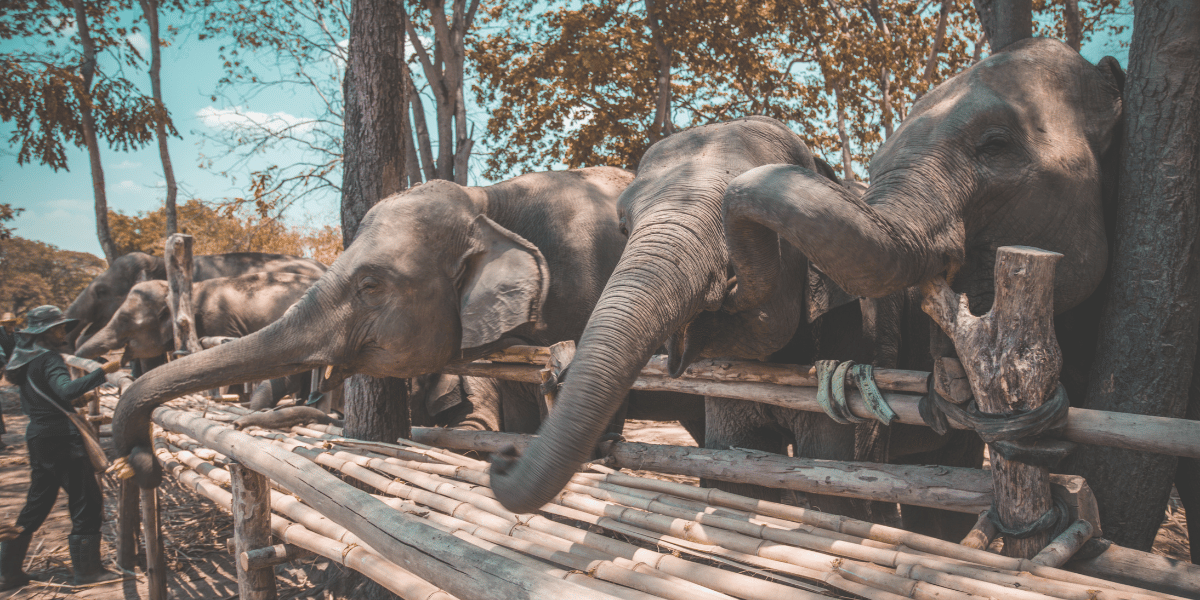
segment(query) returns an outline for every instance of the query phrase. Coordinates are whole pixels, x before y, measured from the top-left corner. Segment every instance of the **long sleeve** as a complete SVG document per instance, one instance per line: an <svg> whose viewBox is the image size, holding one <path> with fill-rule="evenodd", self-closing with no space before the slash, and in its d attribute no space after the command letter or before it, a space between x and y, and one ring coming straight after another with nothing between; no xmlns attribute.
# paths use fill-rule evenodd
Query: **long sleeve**
<svg viewBox="0 0 1200 600"><path fill-rule="evenodd" d="M98 369L79 379L72 380L68 369L63 359L55 353L47 353L48 357L42 365L42 377L34 379L41 389L48 394L61 406L68 411L73 411L72 401L87 392L100 386L106 381L104 370ZM41 386L42 381L35 380L41 378L46 384L45 388ZM29 376L34 377L32 371Z"/></svg>

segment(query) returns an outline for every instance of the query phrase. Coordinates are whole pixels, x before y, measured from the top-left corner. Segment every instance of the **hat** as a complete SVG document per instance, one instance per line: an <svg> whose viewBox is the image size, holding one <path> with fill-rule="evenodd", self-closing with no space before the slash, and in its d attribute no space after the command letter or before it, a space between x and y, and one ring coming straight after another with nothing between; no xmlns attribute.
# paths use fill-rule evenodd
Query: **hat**
<svg viewBox="0 0 1200 600"><path fill-rule="evenodd" d="M11 312L6 312L0 315L0 324L4 324L15 323L17 320L16 316Z"/></svg>
<svg viewBox="0 0 1200 600"><path fill-rule="evenodd" d="M26 314L26 328L18 331L18 333L33 336L44 332L58 325L66 323L76 323L79 319L66 318L63 312L58 307L51 305L43 305L33 309Z"/></svg>

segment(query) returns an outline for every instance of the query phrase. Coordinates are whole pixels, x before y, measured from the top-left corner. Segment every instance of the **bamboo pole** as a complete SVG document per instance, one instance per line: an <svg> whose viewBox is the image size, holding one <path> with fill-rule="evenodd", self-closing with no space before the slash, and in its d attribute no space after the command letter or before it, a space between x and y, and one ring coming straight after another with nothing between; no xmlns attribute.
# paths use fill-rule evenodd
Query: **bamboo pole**
<svg viewBox="0 0 1200 600"><path fill-rule="evenodd" d="M232 510L234 518L234 529L235 551L240 554L270 544L270 513L269 498L270 492L269 479L238 463L231 463L228 470L232 481ZM273 569L249 569L240 559L237 563L237 582L240 600L273 600L277 595Z"/></svg>
<svg viewBox="0 0 1200 600"><path fill-rule="evenodd" d="M360 537L380 552L401 562L405 568L460 597L521 598L543 595L554 597L603 598L610 597L544 575L473 547L433 529L422 521L397 513L361 491L337 479L315 464L215 422L177 410L161 407L153 415L164 428L183 433L270 477L294 492L326 516Z"/></svg>
<svg viewBox="0 0 1200 600"><path fill-rule="evenodd" d="M157 488L140 489L141 516L143 539L145 543L148 589L149 600L168 600L167 581L167 568L162 544L160 516L158 503Z"/></svg>
<svg viewBox="0 0 1200 600"><path fill-rule="evenodd" d="M420 598L424 600L456 600L455 597L383 558L364 545L349 543L318 534L301 525L271 514L271 528L275 536L287 543L308 549L337 563L360 572L404 598ZM170 453L158 445L156 453L165 470L172 474L180 483L215 502L226 510L232 510L232 494L193 471L174 461Z"/></svg>
<svg viewBox="0 0 1200 600"><path fill-rule="evenodd" d="M127 571L132 571L136 565L136 558L138 551L138 529L140 525L140 493L136 484L131 480L121 480L119 487L118 512L118 525L117 562L118 566Z"/></svg>
<svg viewBox="0 0 1200 600"><path fill-rule="evenodd" d="M976 523L960 543L966 547L982 550L986 550L994 539L997 532L994 525L988 517L989 510L986 509L980 512Z"/></svg>

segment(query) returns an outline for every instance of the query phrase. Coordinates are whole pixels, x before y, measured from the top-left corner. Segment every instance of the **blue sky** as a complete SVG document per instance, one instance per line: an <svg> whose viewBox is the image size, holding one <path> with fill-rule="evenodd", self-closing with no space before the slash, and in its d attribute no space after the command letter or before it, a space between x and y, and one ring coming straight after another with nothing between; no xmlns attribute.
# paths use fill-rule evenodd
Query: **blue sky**
<svg viewBox="0 0 1200 600"><path fill-rule="evenodd" d="M215 103L211 97L223 72L218 53L221 40L199 41L192 35L180 35L163 52L162 80L164 100L183 139L172 137L169 143L173 165L180 187L179 202L192 197L210 200L243 194L246 175L238 177L236 183L218 173L222 164L213 169L199 168L204 158L219 155L218 149L202 137L219 127L220 117L235 105L219 97ZM96 238L91 177L86 150L72 148L68 150L69 171L55 172L45 166L16 164L16 149L7 143L12 131L10 124L0 124L0 186L5 192L3 201L26 210L15 220L16 234L67 249L102 255ZM110 209L131 213L159 208L165 195L161 166L156 143L137 152L117 152L104 148L102 154ZM257 94L241 109L284 119L307 115L315 101L292 92L264 92ZM288 215L290 223L314 226L339 224L338 199L330 193L295 207ZM1106 55L1115 55L1124 67L1128 58L1118 39L1095 39L1084 46L1082 54L1093 63ZM261 158L261 163L285 164L297 158L280 151ZM127 71L127 77L149 90L149 75ZM129 41L143 50L147 47L145 38L137 35ZM163 17L164 24L179 24L175 14Z"/></svg>

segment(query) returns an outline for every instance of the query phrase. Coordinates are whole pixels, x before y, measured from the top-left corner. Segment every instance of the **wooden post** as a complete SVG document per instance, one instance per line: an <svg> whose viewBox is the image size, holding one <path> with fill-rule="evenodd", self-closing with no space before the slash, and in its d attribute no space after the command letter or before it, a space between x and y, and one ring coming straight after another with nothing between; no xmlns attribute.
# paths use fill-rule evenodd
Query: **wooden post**
<svg viewBox="0 0 1200 600"><path fill-rule="evenodd" d="M953 340L981 413L1006 415L1036 409L1046 402L1057 388L1062 361L1053 326L1053 302L1055 265L1062 255L1034 248L1011 246L998 248L996 258L993 306L987 315L976 317L971 314L966 297L955 294L941 277L923 284L924 299L923 308ZM1000 520L1006 528L1017 529L1028 525L1052 508L1049 469L1006 459L993 449L991 453L995 501ZM1031 559L1049 542L1049 532L1044 531L1022 539L1005 539L1004 553L1009 556Z"/></svg>
<svg viewBox="0 0 1200 600"><path fill-rule="evenodd" d="M551 345L549 349L550 355L545 368L538 372L543 385L555 382L555 389L544 390L543 401L539 408L541 420L545 421L554 404L557 393L557 384L562 374L573 359L576 349L574 341L568 340Z"/></svg>
<svg viewBox="0 0 1200 600"><path fill-rule="evenodd" d="M269 545L271 532L270 519L270 482L268 478L238 463L230 463L229 468L232 484L235 552L242 555ZM243 600L273 600L276 596L274 573L271 567L250 569L246 561L237 560L237 574L239 597Z"/></svg>
<svg viewBox="0 0 1200 600"><path fill-rule="evenodd" d="M175 345L177 350L185 350L190 353L202 351L196 332L192 300L192 284L193 270L192 255L193 237L185 234L174 234L168 237L165 247L165 258L168 287L168 303L173 319Z"/></svg>
<svg viewBox="0 0 1200 600"><path fill-rule="evenodd" d="M263 569L270 569L277 565L286 563L312 555L312 551L290 544L278 544L274 545L242 551L237 556L239 568L251 571Z"/></svg>
<svg viewBox="0 0 1200 600"><path fill-rule="evenodd" d="M138 529L140 524L139 489L132 479L125 479L120 482L118 517L118 535L117 564L123 569L131 571L135 568L136 558L138 551Z"/></svg>
<svg viewBox="0 0 1200 600"><path fill-rule="evenodd" d="M168 600L167 585L167 568L162 544L157 493L157 488L140 489L143 528L142 528L146 551L146 568L148 583L149 600Z"/></svg>

